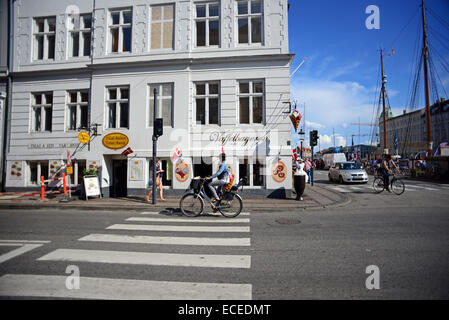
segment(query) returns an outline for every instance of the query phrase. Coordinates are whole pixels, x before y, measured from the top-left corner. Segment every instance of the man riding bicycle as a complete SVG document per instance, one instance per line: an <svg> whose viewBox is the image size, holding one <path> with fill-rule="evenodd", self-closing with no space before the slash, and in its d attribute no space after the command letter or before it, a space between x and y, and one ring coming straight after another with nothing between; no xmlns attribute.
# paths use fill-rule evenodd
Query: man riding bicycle
<svg viewBox="0 0 449 320"><path fill-rule="evenodd" d="M393 172L392 170L393 168L397 171L399 170L398 166L396 164L393 160L391 155L389 154L388 153L382 162L381 171L384 181L384 185L387 191L391 192L389 185L390 184L389 177Z"/></svg>
<svg viewBox="0 0 449 320"><path fill-rule="evenodd" d="M211 176L207 177L206 180L212 180L212 179L217 177L217 180L211 182L208 186L214 198L212 200L213 203L220 200L220 199L217 194L215 186L224 186L228 184L229 182L229 168L225 160L226 160L226 156L223 152L220 156L221 158L221 163L219 169L216 173Z"/></svg>

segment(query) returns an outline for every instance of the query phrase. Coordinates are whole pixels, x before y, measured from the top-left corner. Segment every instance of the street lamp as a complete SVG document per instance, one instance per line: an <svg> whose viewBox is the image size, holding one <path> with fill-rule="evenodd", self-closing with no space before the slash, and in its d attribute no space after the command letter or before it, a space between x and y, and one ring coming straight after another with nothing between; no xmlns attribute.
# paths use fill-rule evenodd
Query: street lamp
<svg viewBox="0 0 449 320"><path fill-rule="evenodd" d="M301 128L299 133L298 134L300 138L301 145L300 154L300 158L303 159L303 144L305 133L304 133L302 128Z"/></svg>

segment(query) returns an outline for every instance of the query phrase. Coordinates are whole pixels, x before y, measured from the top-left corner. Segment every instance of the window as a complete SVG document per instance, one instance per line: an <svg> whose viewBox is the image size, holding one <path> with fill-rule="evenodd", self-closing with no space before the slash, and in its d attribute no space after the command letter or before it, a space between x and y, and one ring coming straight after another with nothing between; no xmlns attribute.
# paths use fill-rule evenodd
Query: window
<svg viewBox="0 0 449 320"><path fill-rule="evenodd" d="M92 18L91 14L84 14L78 17L75 16L71 18L71 23L69 35L69 57L75 57L90 56L91 46L91 34Z"/></svg>
<svg viewBox="0 0 449 320"><path fill-rule="evenodd" d="M88 128L88 113L89 99L89 95L87 90L82 91L72 91L68 92L67 103L67 130L76 130L79 128Z"/></svg>
<svg viewBox="0 0 449 320"><path fill-rule="evenodd" d="M238 34L238 42L241 44L247 44L262 43L263 25L263 4L262 0L237 0L237 12Z"/></svg>
<svg viewBox="0 0 449 320"><path fill-rule="evenodd" d="M255 80L251 81L243 81L239 82L239 116L241 124L246 124L263 123L264 117L264 82L261 80Z"/></svg>
<svg viewBox="0 0 449 320"><path fill-rule="evenodd" d="M174 12L174 5L167 5L163 6L151 6L151 49L172 49L173 47Z"/></svg>
<svg viewBox="0 0 449 320"><path fill-rule="evenodd" d="M129 87L114 87L112 88L107 88L107 97L106 104L107 108L106 117L106 128L129 128Z"/></svg>
<svg viewBox="0 0 449 320"><path fill-rule="evenodd" d="M219 15L220 17L219 3L202 3L196 5L196 16L195 20L196 32L196 47L213 46L218 46L220 41L220 30Z"/></svg>
<svg viewBox="0 0 449 320"><path fill-rule="evenodd" d="M260 159L255 159L241 158L239 161L239 178L246 178L245 185L247 186L264 187L266 179L265 170L265 166L264 162Z"/></svg>
<svg viewBox="0 0 449 320"><path fill-rule="evenodd" d="M34 42L33 47L34 57L33 55L34 60L41 60L54 59L55 55L55 41L56 21L56 17L49 17L45 18L38 18L34 19L33 32L33 36Z"/></svg>
<svg viewBox="0 0 449 320"><path fill-rule="evenodd" d="M31 119L31 132L38 132L51 131L52 127L52 104L53 100L52 93L34 93L32 96L32 103L31 110L32 114Z"/></svg>
<svg viewBox="0 0 449 320"><path fill-rule="evenodd" d="M219 82L208 82L204 83L195 83L195 101L196 121L195 119L197 125L219 124L219 118L220 113L219 102Z"/></svg>
<svg viewBox="0 0 449 320"><path fill-rule="evenodd" d="M109 18L109 49L111 53L131 52L131 44L132 22L132 9L127 9L125 10L118 10L110 11Z"/></svg>
<svg viewBox="0 0 449 320"><path fill-rule="evenodd" d="M30 185L36 185L40 184L41 178L42 175L46 181L48 178L49 170L48 165L48 161L29 161L27 162L28 168L28 178L29 176L28 183Z"/></svg>
<svg viewBox="0 0 449 320"><path fill-rule="evenodd" d="M173 126L172 113L173 115L173 84L151 84L149 93L150 97L149 110L149 122L148 126L151 127L153 126L153 121L154 99L154 89L157 88L157 103L156 118L163 118L163 126Z"/></svg>

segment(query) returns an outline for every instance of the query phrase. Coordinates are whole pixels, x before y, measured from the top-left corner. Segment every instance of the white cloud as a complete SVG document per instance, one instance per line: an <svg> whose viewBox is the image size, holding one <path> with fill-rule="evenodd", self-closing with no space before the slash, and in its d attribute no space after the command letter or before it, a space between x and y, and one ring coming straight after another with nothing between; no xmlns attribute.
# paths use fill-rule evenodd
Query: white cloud
<svg viewBox="0 0 449 320"><path fill-rule="evenodd" d="M312 130L313 129L324 129L325 127L325 125L315 122L312 122L307 120L306 119L305 124L307 128Z"/></svg>
<svg viewBox="0 0 449 320"><path fill-rule="evenodd" d="M321 149L326 149L334 146L334 135L330 135L324 134L323 135L319 135L319 145ZM335 146L337 147L342 146L346 146L346 140L343 136L339 134L335 134Z"/></svg>

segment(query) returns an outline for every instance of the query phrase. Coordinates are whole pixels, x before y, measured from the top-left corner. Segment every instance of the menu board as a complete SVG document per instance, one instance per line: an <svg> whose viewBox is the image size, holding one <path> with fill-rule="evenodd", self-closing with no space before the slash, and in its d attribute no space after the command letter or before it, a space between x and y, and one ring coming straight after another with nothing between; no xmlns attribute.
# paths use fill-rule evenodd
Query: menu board
<svg viewBox="0 0 449 320"><path fill-rule="evenodd" d="M143 160L131 160L129 161L130 179L132 181L142 181L143 179L143 171L144 165Z"/></svg>
<svg viewBox="0 0 449 320"><path fill-rule="evenodd" d="M84 183L86 198L92 196L101 196L99 184L99 180L97 176L84 176L83 179L84 179Z"/></svg>

